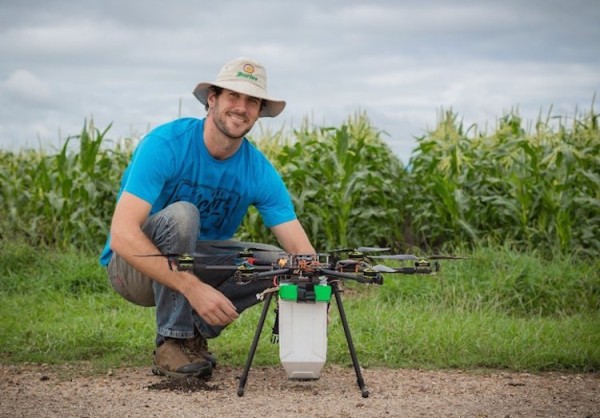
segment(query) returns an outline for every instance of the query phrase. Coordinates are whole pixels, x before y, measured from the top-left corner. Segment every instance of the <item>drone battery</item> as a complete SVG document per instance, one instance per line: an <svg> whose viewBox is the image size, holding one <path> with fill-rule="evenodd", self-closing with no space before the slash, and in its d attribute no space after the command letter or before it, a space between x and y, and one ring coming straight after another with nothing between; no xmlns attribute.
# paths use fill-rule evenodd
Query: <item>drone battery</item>
<svg viewBox="0 0 600 418"><path fill-rule="evenodd" d="M297 285L281 283L280 287L279 304L279 342L280 360L290 379L318 379L322 368L326 361L327 349L327 315L328 305L331 295L331 287L327 285L314 285L314 300L303 300L298 297Z"/></svg>

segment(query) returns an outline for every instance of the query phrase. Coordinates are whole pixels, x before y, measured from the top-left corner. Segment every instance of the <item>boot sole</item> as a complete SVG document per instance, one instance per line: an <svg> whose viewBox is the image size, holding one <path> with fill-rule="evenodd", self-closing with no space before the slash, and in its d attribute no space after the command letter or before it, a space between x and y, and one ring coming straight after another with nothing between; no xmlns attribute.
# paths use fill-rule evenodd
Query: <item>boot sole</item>
<svg viewBox="0 0 600 418"><path fill-rule="evenodd" d="M199 378L208 377L212 376L212 366L210 365L202 369L192 372L188 373L184 373L173 371L167 370L160 366L152 366L152 374L159 376L164 376L172 378L183 378L194 377Z"/></svg>

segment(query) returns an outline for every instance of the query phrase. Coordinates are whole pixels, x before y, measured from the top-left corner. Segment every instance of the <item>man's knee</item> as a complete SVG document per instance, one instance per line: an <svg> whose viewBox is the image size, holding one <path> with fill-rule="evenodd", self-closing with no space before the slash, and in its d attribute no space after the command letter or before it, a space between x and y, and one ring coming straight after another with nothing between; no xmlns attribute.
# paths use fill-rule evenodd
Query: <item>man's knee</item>
<svg viewBox="0 0 600 418"><path fill-rule="evenodd" d="M137 305L144 306L155 306L154 293L151 279L144 276L128 264L120 257L114 253L107 267L107 273L111 284L114 290L124 298L129 301Z"/></svg>
<svg viewBox="0 0 600 418"><path fill-rule="evenodd" d="M189 202L179 201L167 206L163 211L167 212L172 220L174 225L185 232L193 231L195 236L199 230L200 216L198 208L193 204Z"/></svg>
<svg viewBox="0 0 600 418"><path fill-rule="evenodd" d="M149 217L146 221L143 227L144 231L155 244L159 244L172 241L183 242L185 247L189 247L188 251L192 250L198 234L200 226L200 215L197 207L191 203L180 201L171 204L165 208Z"/></svg>

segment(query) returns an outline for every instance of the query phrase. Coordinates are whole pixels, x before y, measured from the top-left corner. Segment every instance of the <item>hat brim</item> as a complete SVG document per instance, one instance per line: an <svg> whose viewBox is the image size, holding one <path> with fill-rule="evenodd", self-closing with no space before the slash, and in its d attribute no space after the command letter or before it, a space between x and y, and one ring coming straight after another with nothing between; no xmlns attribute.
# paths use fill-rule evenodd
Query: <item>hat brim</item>
<svg viewBox="0 0 600 418"><path fill-rule="evenodd" d="M286 105L285 101L265 95L263 91L256 88L244 81L239 82L231 81L226 82L216 82L212 83L204 82L197 85L193 92L194 96L202 103L206 106L207 102L208 91L211 86L214 86L230 90L250 96L258 98L264 101L264 105L258 117L276 117L283 111Z"/></svg>

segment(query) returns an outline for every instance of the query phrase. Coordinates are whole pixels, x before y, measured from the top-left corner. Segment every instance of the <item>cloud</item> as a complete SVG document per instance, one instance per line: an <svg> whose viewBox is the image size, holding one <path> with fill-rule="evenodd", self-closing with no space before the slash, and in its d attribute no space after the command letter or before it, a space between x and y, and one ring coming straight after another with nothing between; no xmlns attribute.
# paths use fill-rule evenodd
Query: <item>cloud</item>
<svg viewBox="0 0 600 418"><path fill-rule="evenodd" d="M1 83L2 92L10 96L11 99L24 105L45 106L51 102L53 96L50 87L31 72L24 69L19 69L12 72L5 81Z"/></svg>
<svg viewBox="0 0 600 418"><path fill-rule="evenodd" d="M55 97L52 87L30 71L25 69L18 69L9 74L7 79L0 83L0 95L4 97L0 102L7 108L18 108L22 111L31 111L35 109L41 109L54 106L53 101Z"/></svg>
<svg viewBox="0 0 600 418"><path fill-rule="evenodd" d="M595 1L517 0L463 1L451 4L441 0L379 0L368 2L353 0L304 1L279 0L210 2L146 0L83 2L62 0L23 0L0 4L0 147L30 139L54 142L61 132L67 135L79 132L84 119L93 116L99 127L114 123L109 134L118 137L145 131L178 116L203 116L204 110L191 93L196 83L213 79L222 64L237 56L253 56L268 66L270 93L289 101L285 111L280 118L262 121L273 128L298 124L307 116L316 123L339 124L355 111L364 110L378 129L388 131L388 144L406 160L416 137L435 124L440 107L452 108L469 121L492 124L503 112L517 106L524 116L535 118L543 107L572 112L576 106L588 107L595 92L600 92L600 9Z"/></svg>

